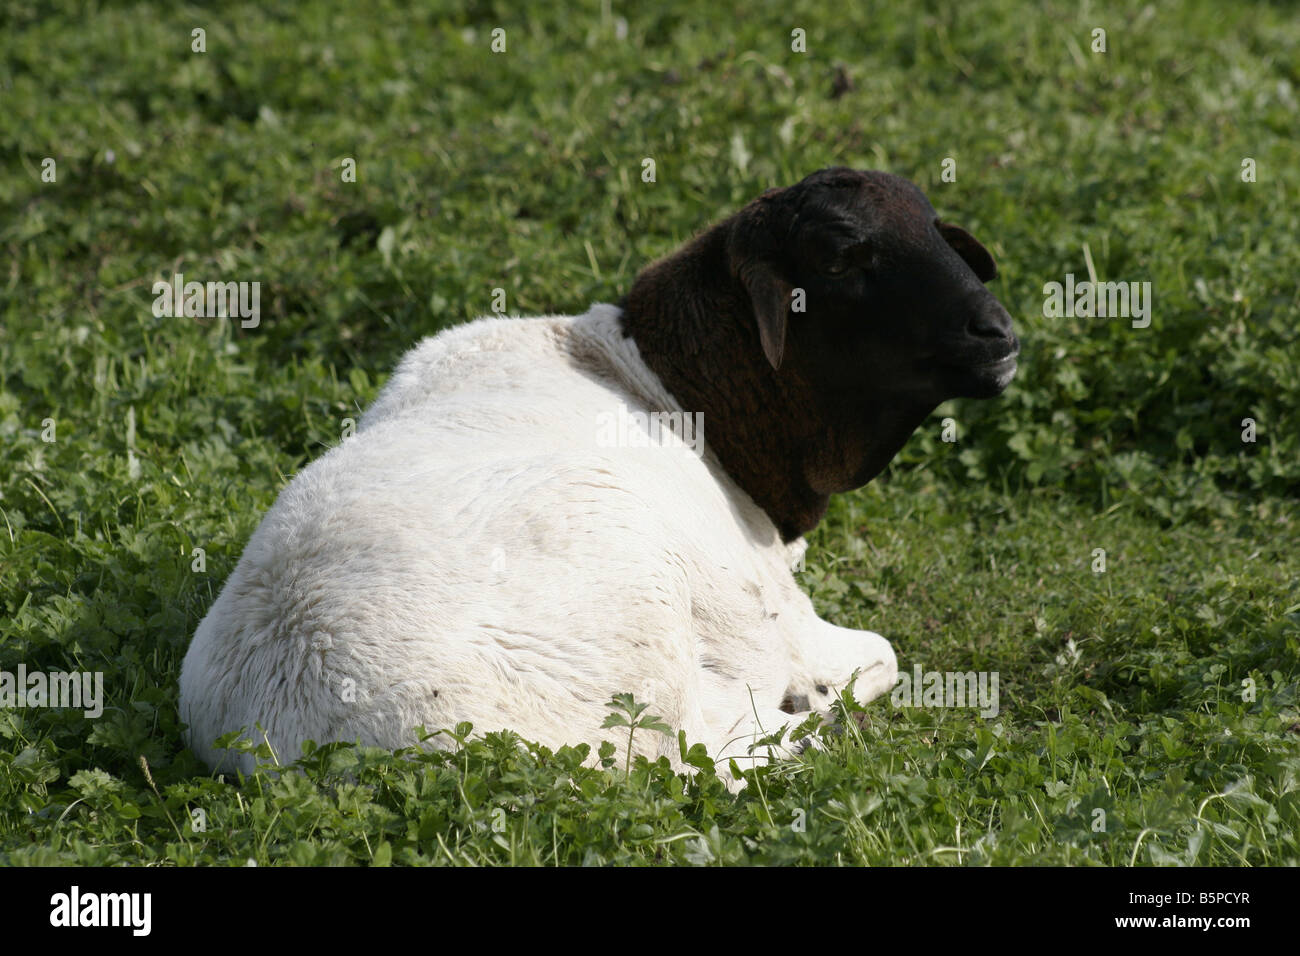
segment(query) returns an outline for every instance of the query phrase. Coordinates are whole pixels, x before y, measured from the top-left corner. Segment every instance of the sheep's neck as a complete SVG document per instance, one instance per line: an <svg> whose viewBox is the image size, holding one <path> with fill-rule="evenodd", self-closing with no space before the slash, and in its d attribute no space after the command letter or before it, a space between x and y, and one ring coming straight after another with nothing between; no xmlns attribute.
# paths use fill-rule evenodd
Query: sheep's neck
<svg viewBox="0 0 1300 956"><path fill-rule="evenodd" d="M786 542L813 530L826 512L830 494L861 487L879 474L935 406L901 401L895 396L855 393L851 400L818 394L806 377L790 367L776 373L764 358L747 293L730 274L725 255L724 224L705 233L677 253L643 270L623 303L623 330L636 341L640 354L685 411L703 413L703 437L731 478L766 512Z"/></svg>

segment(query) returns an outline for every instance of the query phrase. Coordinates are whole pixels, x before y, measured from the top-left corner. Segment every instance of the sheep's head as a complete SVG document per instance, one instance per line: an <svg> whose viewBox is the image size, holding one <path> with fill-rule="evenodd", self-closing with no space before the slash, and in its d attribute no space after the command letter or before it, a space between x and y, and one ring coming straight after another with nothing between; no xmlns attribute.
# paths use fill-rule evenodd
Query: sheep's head
<svg viewBox="0 0 1300 956"><path fill-rule="evenodd" d="M991 254L964 229L941 221L925 195L909 181L886 173L833 168L813 174L794 186L769 191L733 217L726 247L731 271L748 292L763 353L777 374L799 374L834 401L852 403L854 394L889 395L933 404L956 397L985 398L999 394L1014 377L1019 346L1006 310L982 284L997 276Z"/></svg>
<svg viewBox="0 0 1300 956"><path fill-rule="evenodd" d="M731 477L766 511L786 541L806 532L820 520L831 494L860 487L878 474L940 402L957 397L988 398L1002 392L1015 373L1018 343L1006 311L983 285L997 275L990 253L966 231L941 221L924 195L910 182L890 174L835 168L817 172L794 186L770 191L639 274L624 303L623 327L683 408L704 414L704 438Z"/></svg>

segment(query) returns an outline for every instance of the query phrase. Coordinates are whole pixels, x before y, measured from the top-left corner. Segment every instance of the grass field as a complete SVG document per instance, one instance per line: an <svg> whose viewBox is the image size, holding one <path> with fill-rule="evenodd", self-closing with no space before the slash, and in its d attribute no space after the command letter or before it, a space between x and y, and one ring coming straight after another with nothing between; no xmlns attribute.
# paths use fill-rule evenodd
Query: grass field
<svg viewBox="0 0 1300 956"><path fill-rule="evenodd" d="M1300 865L1300 161L1300 21L1285 3L874 3L508 2L224 4L14 2L0 16L0 670L103 672L104 713L0 706L0 864L633 863ZM189 640L265 510L295 472L336 443L404 351L425 334L487 312L499 287L512 314L569 313L621 296L640 267L761 191L834 163L891 170L918 182L943 216L972 230L1000 262L993 290L1014 316L1023 345L1020 375L999 400L945 404L876 483L835 500L800 576L823 617L889 636L905 669L998 672L1000 713L871 704L819 753L756 772L736 796L712 773L685 779L661 764L583 766L584 750L521 749L506 735L473 736L457 754L397 754L332 744L302 756L303 773L214 779L181 744L176 679ZM173 277L261 282L261 323L154 316L152 284ZM1152 320L1044 317L1044 284L1093 270L1100 279L1152 283Z"/></svg>

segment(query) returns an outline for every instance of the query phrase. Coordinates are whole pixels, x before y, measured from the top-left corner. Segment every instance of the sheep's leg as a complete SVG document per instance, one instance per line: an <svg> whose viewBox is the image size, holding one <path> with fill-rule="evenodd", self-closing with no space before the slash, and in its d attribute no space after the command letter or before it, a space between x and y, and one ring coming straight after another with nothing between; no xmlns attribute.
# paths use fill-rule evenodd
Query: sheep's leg
<svg viewBox="0 0 1300 956"><path fill-rule="evenodd" d="M853 680L853 696L860 703L865 704L889 692L897 681L897 659L889 642L879 634L839 627L813 617L796 649L794 676L787 689L783 707L791 711L829 712L830 703Z"/></svg>
<svg viewBox="0 0 1300 956"><path fill-rule="evenodd" d="M734 758L741 768L764 765L774 760L793 759L814 744L813 738L791 739L790 733L811 715L807 712L791 714L775 708L758 707L736 719L730 726L715 733L710 753L718 764Z"/></svg>

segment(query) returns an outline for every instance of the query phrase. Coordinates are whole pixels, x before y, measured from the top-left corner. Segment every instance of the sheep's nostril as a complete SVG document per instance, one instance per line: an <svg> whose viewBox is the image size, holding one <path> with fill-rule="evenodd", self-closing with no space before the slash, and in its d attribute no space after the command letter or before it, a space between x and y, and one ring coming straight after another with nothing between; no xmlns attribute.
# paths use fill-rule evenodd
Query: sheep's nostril
<svg viewBox="0 0 1300 956"><path fill-rule="evenodd" d="M968 324L967 331L971 336L979 338L993 338L998 339L1007 337L1009 333L1009 323L999 316L981 313L976 315Z"/></svg>

